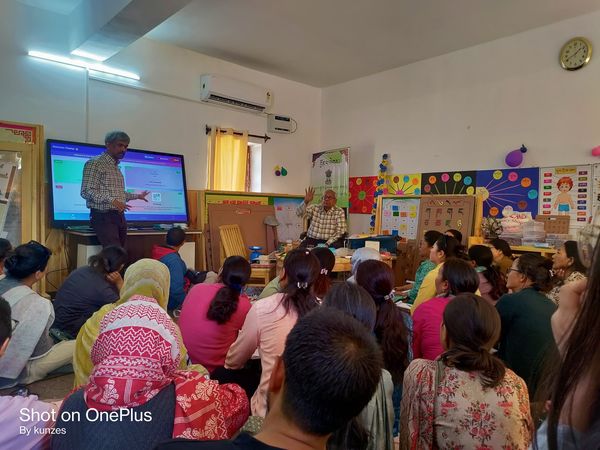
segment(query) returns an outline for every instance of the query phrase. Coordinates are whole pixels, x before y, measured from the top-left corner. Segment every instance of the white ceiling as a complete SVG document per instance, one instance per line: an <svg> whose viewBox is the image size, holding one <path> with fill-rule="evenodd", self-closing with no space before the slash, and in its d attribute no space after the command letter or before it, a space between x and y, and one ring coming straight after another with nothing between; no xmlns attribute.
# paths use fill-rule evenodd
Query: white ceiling
<svg viewBox="0 0 600 450"><path fill-rule="evenodd" d="M67 54L75 48L112 45L112 55L144 34L149 38L189 49L264 72L319 87L332 85L415 62L591 12L600 10L600 0L283 0L0 0L0 39L0 46L13 42L23 49L34 48Z"/></svg>

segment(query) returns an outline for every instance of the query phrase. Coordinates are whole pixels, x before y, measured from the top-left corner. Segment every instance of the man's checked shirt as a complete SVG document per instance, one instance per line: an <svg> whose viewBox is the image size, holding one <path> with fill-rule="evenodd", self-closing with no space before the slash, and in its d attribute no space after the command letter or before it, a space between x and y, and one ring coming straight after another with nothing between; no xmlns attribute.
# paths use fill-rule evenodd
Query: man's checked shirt
<svg viewBox="0 0 600 450"><path fill-rule="evenodd" d="M340 238L346 231L346 220L344 212L342 208L334 206L327 212L322 205L312 204L307 207L303 201L296 211L296 215L305 217L311 221L307 234L310 238L326 240L328 246Z"/></svg>
<svg viewBox="0 0 600 450"><path fill-rule="evenodd" d="M84 167L82 184L80 194L86 201L87 208L103 211L116 210L111 201L116 199L124 203L129 200L135 199L137 194L125 192L124 179L118 165L106 151L99 156L91 159L86 162Z"/></svg>

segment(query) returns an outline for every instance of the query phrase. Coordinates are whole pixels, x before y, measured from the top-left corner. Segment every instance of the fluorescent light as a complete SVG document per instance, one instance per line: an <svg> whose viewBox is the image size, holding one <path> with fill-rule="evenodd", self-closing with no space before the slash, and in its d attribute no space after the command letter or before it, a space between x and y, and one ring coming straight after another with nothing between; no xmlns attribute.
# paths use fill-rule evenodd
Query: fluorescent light
<svg viewBox="0 0 600 450"><path fill-rule="evenodd" d="M27 55L46 60L57 62L68 65L80 67L87 69L119 76L131 79L138 81L141 78L137 74L130 72L110 67L103 64L92 63L52 54L36 51L29 51Z"/></svg>
<svg viewBox="0 0 600 450"><path fill-rule="evenodd" d="M103 62L103 61L108 58L91 53L82 50L76 49L72 51L71 52L72 55L81 57L94 60L99 62Z"/></svg>

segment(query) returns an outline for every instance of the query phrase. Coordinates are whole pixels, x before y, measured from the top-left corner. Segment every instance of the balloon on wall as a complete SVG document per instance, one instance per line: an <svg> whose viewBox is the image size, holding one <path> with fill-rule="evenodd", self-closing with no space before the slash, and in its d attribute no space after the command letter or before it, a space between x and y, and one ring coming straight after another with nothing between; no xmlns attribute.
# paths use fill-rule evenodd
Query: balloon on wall
<svg viewBox="0 0 600 450"><path fill-rule="evenodd" d="M506 164L510 167L517 167L523 163L523 154L527 152L527 148L523 145L519 149L511 150L506 156L505 160Z"/></svg>
<svg viewBox="0 0 600 450"><path fill-rule="evenodd" d="M595 146L597 147L592 148L591 152L593 156L599 157L600 155L600 146Z"/></svg>

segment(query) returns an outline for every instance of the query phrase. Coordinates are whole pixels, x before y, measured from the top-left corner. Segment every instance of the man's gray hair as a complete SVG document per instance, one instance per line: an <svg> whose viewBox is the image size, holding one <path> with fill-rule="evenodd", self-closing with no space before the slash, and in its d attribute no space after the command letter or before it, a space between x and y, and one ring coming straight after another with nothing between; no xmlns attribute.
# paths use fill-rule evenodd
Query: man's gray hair
<svg viewBox="0 0 600 450"><path fill-rule="evenodd" d="M109 132L105 135L105 144L113 143L114 142L119 141L123 141L128 143L130 142L130 138L126 132L118 130L114 130Z"/></svg>

